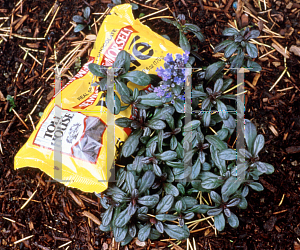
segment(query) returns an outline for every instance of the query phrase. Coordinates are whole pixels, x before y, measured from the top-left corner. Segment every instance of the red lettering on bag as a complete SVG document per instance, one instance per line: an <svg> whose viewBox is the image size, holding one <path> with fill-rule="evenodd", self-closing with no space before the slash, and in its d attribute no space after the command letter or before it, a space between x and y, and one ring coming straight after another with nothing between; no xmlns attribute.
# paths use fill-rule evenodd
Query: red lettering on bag
<svg viewBox="0 0 300 250"><path fill-rule="evenodd" d="M111 66L115 60L119 52L124 49L132 33L137 32L130 26L126 26L128 27L123 27L118 33L115 39L112 43L104 53L103 58L101 62L101 65L107 66Z"/></svg>

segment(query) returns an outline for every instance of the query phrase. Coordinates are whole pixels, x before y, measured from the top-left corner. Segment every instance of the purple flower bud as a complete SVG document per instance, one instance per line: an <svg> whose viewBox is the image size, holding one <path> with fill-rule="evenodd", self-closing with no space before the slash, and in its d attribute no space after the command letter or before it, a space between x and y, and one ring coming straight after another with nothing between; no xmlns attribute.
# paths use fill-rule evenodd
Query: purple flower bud
<svg viewBox="0 0 300 250"><path fill-rule="evenodd" d="M184 54L183 55L183 59L185 64L188 62L189 58L189 56L190 52L186 50Z"/></svg>

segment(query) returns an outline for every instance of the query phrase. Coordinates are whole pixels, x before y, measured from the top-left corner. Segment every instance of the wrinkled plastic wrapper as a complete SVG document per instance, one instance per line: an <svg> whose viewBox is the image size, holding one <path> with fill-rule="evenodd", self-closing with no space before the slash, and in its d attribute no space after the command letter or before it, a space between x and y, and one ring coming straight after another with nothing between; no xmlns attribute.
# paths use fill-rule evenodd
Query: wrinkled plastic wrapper
<svg viewBox="0 0 300 250"><path fill-rule="evenodd" d="M183 54L182 50L169 41L154 32L148 27L134 19L130 4L115 6L103 22L88 61L79 71L60 91L47 106L37 126L26 143L15 156L15 169L26 167L38 168L54 179L56 175L53 171L60 171L61 180L57 180L70 187L77 188L85 192L95 192L100 193L108 187L107 177L108 165L107 160L108 156L106 140L107 136L107 110L103 93L99 91L97 87L92 87L91 83L96 80L88 69L89 63L95 63L107 66L111 66L120 51L124 50L131 54L131 66L130 71L135 70L143 71L148 74L156 74L156 68L164 65L164 58L167 53L178 53ZM120 143L125 141L132 130L115 126L115 153ZM60 162L54 162L56 149L55 143L59 138L61 143ZM114 116L114 120L123 117L131 118L131 109L129 108ZM152 91L153 86L142 87L128 82L128 87L132 89L136 88L148 92ZM61 98L59 106L55 98ZM55 116L59 110L60 116ZM63 169L57 169L59 165Z"/></svg>

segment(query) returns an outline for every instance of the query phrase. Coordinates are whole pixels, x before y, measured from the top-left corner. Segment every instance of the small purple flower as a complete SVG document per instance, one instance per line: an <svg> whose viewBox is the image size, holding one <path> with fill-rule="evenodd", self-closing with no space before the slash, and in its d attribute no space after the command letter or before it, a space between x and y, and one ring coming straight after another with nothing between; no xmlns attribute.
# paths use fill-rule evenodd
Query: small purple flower
<svg viewBox="0 0 300 250"><path fill-rule="evenodd" d="M172 97L172 93L170 92L168 92L165 97L168 98Z"/></svg>
<svg viewBox="0 0 300 250"><path fill-rule="evenodd" d="M171 53L168 53L165 57L165 59L164 57L165 62L170 63L168 62L173 62L173 57Z"/></svg>
<svg viewBox="0 0 300 250"><path fill-rule="evenodd" d="M159 68L157 68L156 71L158 75L158 76L162 77L163 73L164 73L164 69L161 67Z"/></svg>
<svg viewBox="0 0 300 250"><path fill-rule="evenodd" d="M180 54L176 54L176 60L180 61L182 59L182 55Z"/></svg>
<svg viewBox="0 0 300 250"><path fill-rule="evenodd" d="M179 95L178 97L179 99L184 101L185 99L184 95Z"/></svg>
<svg viewBox="0 0 300 250"><path fill-rule="evenodd" d="M165 95L165 91L163 90L159 87L155 87L154 90L155 93L157 93L157 96L161 98L162 97Z"/></svg>
<svg viewBox="0 0 300 250"><path fill-rule="evenodd" d="M184 79L181 78L176 76L174 79L174 82L178 85L184 82Z"/></svg>

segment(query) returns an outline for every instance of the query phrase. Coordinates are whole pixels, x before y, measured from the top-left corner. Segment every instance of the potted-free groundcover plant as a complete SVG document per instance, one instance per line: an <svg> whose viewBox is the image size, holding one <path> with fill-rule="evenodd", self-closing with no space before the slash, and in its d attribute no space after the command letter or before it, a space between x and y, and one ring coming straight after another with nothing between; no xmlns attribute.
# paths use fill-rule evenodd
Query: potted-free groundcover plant
<svg viewBox="0 0 300 250"><path fill-rule="evenodd" d="M261 67L250 59L257 57L257 48L248 41L259 36L259 32L255 30L251 31L247 28L240 31L230 28L224 30L223 35L232 38L222 42L215 48L215 52L224 51L225 60L214 63L193 74L193 79L191 92L192 108L191 121L184 125L185 109L185 81L188 70L195 60L187 49L184 54L166 54L164 67L156 69L159 79L139 71L129 71L130 55L123 50L119 53L113 65L115 87L120 96L115 95L115 100L106 100L108 108L113 107L110 111L116 114L131 107L133 119L120 118L115 121L116 126L131 128L132 132L121 148L120 157L128 163L117 171L116 181L103 193L97 194L103 207L106 211L102 213L102 223L99 228L103 231L112 231L117 242L126 245L136 236L141 241L158 239L163 233L179 240L189 238L189 229L185 222L194 218L197 213L213 216L216 229L222 232L227 221L230 226L236 229L239 225L238 210L247 208L247 197L249 190L262 191L263 187L258 181L260 175L274 173L273 165L259 161L259 154L264 145L264 137L257 133L255 125L245 118L244 128L245 149L234 150L227 143L235 136L236 122L235 102L236 96L223 93L235 85L229 77L224 77L223 70L227 64L232 68L244 67L252 71L259 71ZM102 80L92 85L98 85L101 91L107 92L107 67L91 63L88 68L97 78L101 76ZM154 84L154 91L148 94L137 89L131 90L126 86L129 81L142 86ZM200 204L196 198L200 191L203 196L210 196L212 204ZM184 40L185 22L179 26L182 47L189 48ZM192 24L187 27L189 31L199 33L200 29ZM236 164L237 157L243 157L246 161Z"/></svg>

